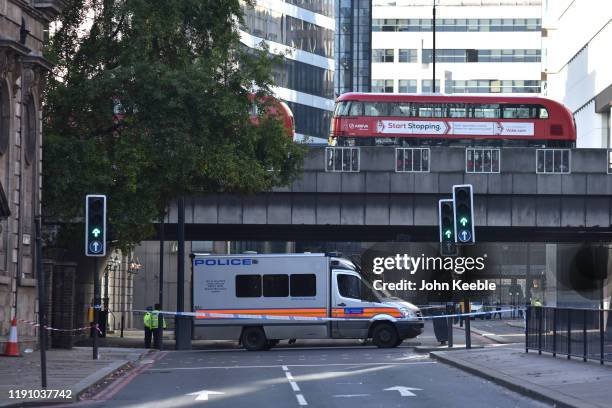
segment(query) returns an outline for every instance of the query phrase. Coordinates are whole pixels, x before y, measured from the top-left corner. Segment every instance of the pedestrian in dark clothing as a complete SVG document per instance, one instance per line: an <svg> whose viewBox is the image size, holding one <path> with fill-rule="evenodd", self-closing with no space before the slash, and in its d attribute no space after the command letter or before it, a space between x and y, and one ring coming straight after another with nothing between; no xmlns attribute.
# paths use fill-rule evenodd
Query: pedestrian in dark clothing
<svg viewBox="0 0 612 408"><path fill-rule="evenodd" d="M152 331L151 324L152 313L150 312L154 309L150 306L149 306L147 307L146 308L147 312L145 313L143 318L144 322L144 332L145 336L144 338L145 348L151 348Z"/></svg>
<svg viewBox="0 0 612 408"><path fill-rule="evenodd" d="M159 313L161 308L161 304L155 304L153 313L151 315L151 324L150 326L153 333L154 347L161 350L162 335L162 331L166 328L166 323L164 317L163 319L163 314ZM160 320L162 321L162 326L158 325Z"/></svg>

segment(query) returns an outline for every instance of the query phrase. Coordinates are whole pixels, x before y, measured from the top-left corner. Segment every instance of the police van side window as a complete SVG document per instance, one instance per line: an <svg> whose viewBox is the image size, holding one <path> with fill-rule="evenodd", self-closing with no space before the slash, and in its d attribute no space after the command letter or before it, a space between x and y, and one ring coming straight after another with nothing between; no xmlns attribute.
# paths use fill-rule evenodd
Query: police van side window
<svg viewBox="0 0 612 408"><path fill-rule="evenodd" d="M290 295L296 297L309 297L316 296L316 274L292 274L290 277Z"/></svg>
<svg viewBox="0 0 612 408"><path fill-rule="evenodd" d="M236 289L236 297L242 298L243 297L262 297L262 292L261 275L236 275L235 287Z"/></svg>
<svg viewBox="0 0 612 408"><path fill-rule="evenodd" d="M337 277L337 281L339 292L342 297L356 299L361 299L361 290L360 279L354 275L342 274L338 274Z"/></svg>
<svg viewBox="0 0 612 408"><path fill-rule="evenodd" d="M288 275L280 274L268 274L263 276L263 297L285 297L289 296L289 282Z"/></svg>

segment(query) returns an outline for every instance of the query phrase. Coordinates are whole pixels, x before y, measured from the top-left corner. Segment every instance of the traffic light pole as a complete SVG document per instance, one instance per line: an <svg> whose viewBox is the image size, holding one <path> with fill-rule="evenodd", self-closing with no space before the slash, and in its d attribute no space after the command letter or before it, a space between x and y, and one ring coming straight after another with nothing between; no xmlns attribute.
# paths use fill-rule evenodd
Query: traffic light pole
<svg viewBox="0 0 612 408"><path fill-rule="evenodd" d="M94 299L94 311L93 334L93 360L98 360L99 357L98 352L98 328L100 300L98 274L98 258L94 256L93 277Z"/></svg>
<svg viewBox="0 0 612 408"><path fill-rule="evenodd" d="M466 349L471 349L471 316L467 315L466 317L465 315L465 339ZM471 312L471 308L469 298L466 297L464 301L464 313L468 314Z"/></svg>

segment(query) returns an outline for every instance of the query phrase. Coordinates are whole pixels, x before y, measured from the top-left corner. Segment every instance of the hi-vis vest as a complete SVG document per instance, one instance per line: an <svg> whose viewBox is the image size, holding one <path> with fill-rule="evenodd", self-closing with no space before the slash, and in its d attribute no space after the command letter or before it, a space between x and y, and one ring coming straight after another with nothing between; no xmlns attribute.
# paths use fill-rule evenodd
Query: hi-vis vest
<svg viewBox="0 0 612 408"><path fill-rule="evenodd" d="M153 312L148 312L144 314L144 326L150 329L158 329L159 315L158 311L151 311ZM166 323L164 318L162 317L163 323L163 327L165 330L166 326Z"/></svg>

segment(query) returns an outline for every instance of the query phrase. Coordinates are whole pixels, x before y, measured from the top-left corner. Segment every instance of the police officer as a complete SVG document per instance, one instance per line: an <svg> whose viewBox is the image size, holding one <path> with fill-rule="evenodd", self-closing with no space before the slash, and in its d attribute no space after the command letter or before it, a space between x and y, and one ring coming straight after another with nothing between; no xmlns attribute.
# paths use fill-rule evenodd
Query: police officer
<svg viewBox="0 0 612 408"><path fill-rule="evenodd" d="M162 330L159 326L160 314L159 312L161 308L160 304L155 304L154 309L151 315L150 322L151 320L151 330L153 333L154 347L161 350L162 334ZM166 329L166 322L162 314L161 318L163 326L162 325L163 329Z"/></svg>
<svg viewBox="0 0 612 408"><path fill-rule="evenodd" d="M151 348L152 328L152 312L150 312L154 309L150 306L146 307L147 312L145 313L143 318L144 322L144 330L145 336L144 340L145 344L145 348ZM157 321L155 321L156 326L157 328Z"/></svg>

